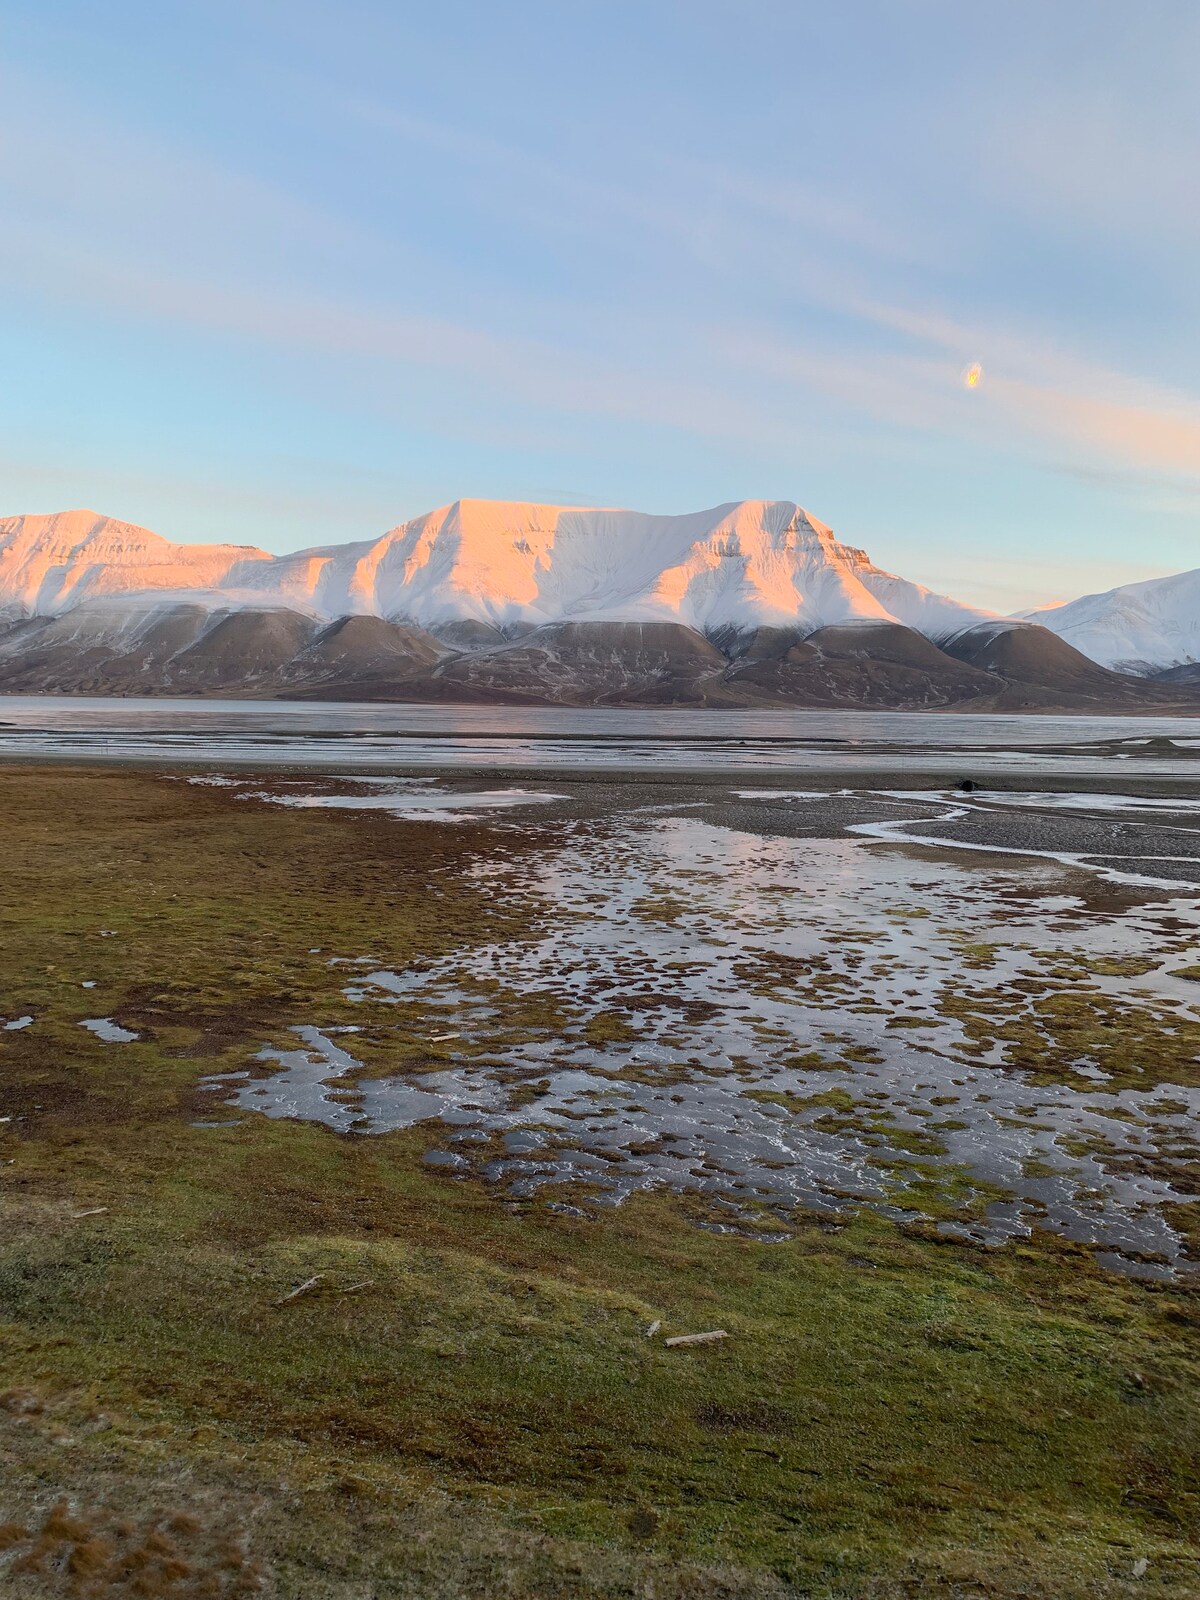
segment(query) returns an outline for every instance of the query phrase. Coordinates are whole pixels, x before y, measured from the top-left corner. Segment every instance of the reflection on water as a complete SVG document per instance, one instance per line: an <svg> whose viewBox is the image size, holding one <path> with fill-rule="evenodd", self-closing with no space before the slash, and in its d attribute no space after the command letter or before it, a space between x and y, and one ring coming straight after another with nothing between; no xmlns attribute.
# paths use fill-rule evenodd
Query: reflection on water
<svg viewBox="0 0 1200 1600"><path fill-rule="evenodd" d="M119 1025L111 1018L84 1019L80 1025L92 1033L105 1043L123 1043L136 1041L140 1035Z"/></svg>
<svg viewBox="0 0 1200 1600"><path fill-rule="evenodd" d="M1102 910L1056 865L964 865L851 840L766 838L690 819L645 817L567 831L560 846L530 865L482 861L474 868L483 892L528 901L530 937L460 952L400 973L348 952L334 957L366 1027L427 1048L424 1069L380 1075L326 1029L297 1024L294 1044L263 1049L258 1077L210 1086L241 1109L316 1120L342 1132L376 1133L427 1122L439 1151L514 1194L554 1193L569 1182L575 1205L615 1204L636 1191L660 1185L701 1195L732 1226L780 1231L794 1206L833 1212L859 1202L993 1245L1041 1226L1095 1246L1129 1271L1166 1275L1184 1263L1184 1246L1163 1205L1183 1201L1200 1112L1194 1067L1200 1051L1200 984L1180 975L1198 936L1200 901L1179 895L1122 911Z"/></svg>

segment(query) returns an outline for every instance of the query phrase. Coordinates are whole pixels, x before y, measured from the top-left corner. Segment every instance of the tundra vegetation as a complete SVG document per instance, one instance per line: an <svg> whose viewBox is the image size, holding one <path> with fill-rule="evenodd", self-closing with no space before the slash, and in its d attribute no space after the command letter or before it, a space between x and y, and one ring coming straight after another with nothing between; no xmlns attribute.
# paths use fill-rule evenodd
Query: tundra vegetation
<svg viewBox="0 0 1200 1600"><path fill-rule="evenodd" d="M198 1080L248 1068L265 1042L288 1048L295 1025L360 1022L328 953L373 954L393 970L523 933L534 910L518 897L484 894L479 862L539 850L538 830L394 821L379 814L276 808L151 772L7 767L0 774L4 851L2 1016L33 1022L0 1034L0 1577L14 1600L27 1596L498 1596L1027 1597L1186 1596L1200 1585L1197 1393L1200 1298L1189 1280L1140 1281L1104 1270L1088 1250L1047 1232L992 1250L869 1211L795 1217L785 1243L710 1231L704 1198L641 1192L619 1207L553 1209L425 1161L432 1140L423 1127L366 1137L221 1107ZM992 945L963 949L978 982L969 1015L986 1010ZM388 1066L387 1033L354 1045L369 1072ZM102 1013L137 1039L109 1044L79 1024ZM1024 1045L1023 1023L997 1002L991 1033ZM849 1093L830 1092L821 1109L833 1121L860 1115ZM1099 1024L1121 1061L1121 1008L1109 1006ZM664 1338L716 1328L727 1339L667 1349ZM1092 1026L1063 1000L1065 1028ZM919 1140L905 1182L921 1184Z"/></svg>

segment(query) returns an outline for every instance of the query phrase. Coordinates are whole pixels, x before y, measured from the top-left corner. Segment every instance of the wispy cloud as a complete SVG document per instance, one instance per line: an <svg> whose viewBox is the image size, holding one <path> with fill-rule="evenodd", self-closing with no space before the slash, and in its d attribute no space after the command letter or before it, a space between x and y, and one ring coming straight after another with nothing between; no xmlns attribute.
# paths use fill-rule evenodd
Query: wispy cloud
<svg viewBox="0 0 1200 1600"><path fill-rule="evenodd" d="M1066 470L1087 471L1089 460L1099 456L1110 472L1115 465L1200 476L1200 398L1109 367L1027 334L988 324L972 327L940 314L847 297L841 304L863 320L904 336L907 348L884 345L866 358L796 346L764 334L733 334L725 340L730 353L756 370L814 385L830 396L891 424L924 431L942 430L1034 451L1052 444L1080 447L1081 459ZM963 366L981 360L985 377L977 389L965 394L958 379Z"/></svg>
<svg viewBox="0 0 1200 1600"><path fill-rule="evenodd" d="M863 316L906 335L928 347L940 348L961 361L982 360L987 375L978 397L991 396L1010 424L1035 438L1068 440L1128 464L1163 468L1180 473L1200 473L1200 397L1114 369L1103 363L1060 347L1049 338L983 323L973 327L936 313L918 312L879 303L864 303L858 308Z"/></svg>
<svg viewBox="0 0 1200 1600"><path fill-rule="evenodd" d="M1198 225L1187 195L1195 140L1172 142L1180 101L1135 106L1146 76L1108 100L1090 84L1035 84L1014 117L1010 74L968 76L924 125L893 130L896 84L882 82L879 118L857 64L847 76L849 159L831 126L842 112L814 79L797 102L794 74L762 72L762 95L721 100L728 63L711 59L713 93L647 76L643 103L564 106L561 79L555 121L499 95L440 94L431 79L396 87L364 61L357 33L340 74L310 59L311 95L297 79L295 123L319 159L230 136L223 120L207 143L199 118L172 120L137 102L0 71L6 114L0 177L6 231L0 278L14 316L39 308L43 325L112 323L161 335L163 367L198 348L271 387L282 412L300 395L318 433L322 410L452 443L466 463L484 440L545 480L595 481L610 498L609 463L635 460L655 493L683 499L697 465L731 477L730 490L807 493L811 470L838 516L839 479L826 462L870 459L880 481L920 462L927 505L937 506L948 472L1023 470L1077 508L1102 500L1185 519L1200 481L1200 402L1185 359L1157 361L1130 321L1117 339L1102 315L1062 315L1077 257L1038 278L1015 283L1010 260L1031 237L1143 230L1139 246L1169 271ZM957 163L920 146L928 132L963 141ZM965 392L959 374L975 360L985 367L981 387ZM447 35L444 58L458 70L469 49ZM604 90L626 95L627 61ZM835 7L813 35L839 32ZM332 40L341 24L320 5Z"/></svg>

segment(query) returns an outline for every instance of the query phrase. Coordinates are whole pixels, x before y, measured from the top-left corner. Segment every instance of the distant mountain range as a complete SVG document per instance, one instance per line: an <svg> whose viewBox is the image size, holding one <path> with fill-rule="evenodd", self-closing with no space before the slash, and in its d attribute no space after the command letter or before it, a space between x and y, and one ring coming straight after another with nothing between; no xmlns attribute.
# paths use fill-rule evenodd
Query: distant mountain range
<svg viewBox="0 0 1200 1600"><path fill-rule="evenodd" d="M372 541L317 547L281 557L244 545L176 545L144 529L85 511L0 519L0 690L11 692L202 694L582 704L661 704L1154 710L1200 704L1200 573L1132 586L1017 619L1004 619L885 572L791 501L745 501L673 518L620 510L464 500L406 523Z"/></svg>

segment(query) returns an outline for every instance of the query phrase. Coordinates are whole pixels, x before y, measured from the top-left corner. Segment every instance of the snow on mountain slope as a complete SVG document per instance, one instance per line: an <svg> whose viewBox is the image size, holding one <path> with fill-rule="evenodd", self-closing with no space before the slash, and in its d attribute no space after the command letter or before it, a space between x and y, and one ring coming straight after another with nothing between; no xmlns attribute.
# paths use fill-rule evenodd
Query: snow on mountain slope
<svg viewBox="0 0 1200 1600"><path fill-rule="evenodd" d="M141 529L81 511L55 517L14 517L0 523L0 605L30 614L58 614L93 598L127 596L132 609L144 604L147 590L174 590L180 600L217 606L283 606L318 617L381 616L432 628L479 621L510 632L559 621L679 622L702 632L778 627L808 631L837 622L898 622L938 638L990 615L884 572L791 501L743 501L679 517L500 501L457 501L366 541L321 547L279 557L233 546L178 546Z"/></svg>
<svg viewBox="0 0 1200 1600"><path fill-rule="evenodd" d="M462 500L386 534L360 568L356 593L367 594L374 583L375 606L384 616L405 616L427 627L469 617L504 627L564 620L680 622L702 632L725 628L747 630L766 625L811 628L855 619L892 620L945 630L966 625L984 614L882 573L860 552L837 542L830 529L790 502L746 501L683 516L655 516L629 511Z"/></svg>
<svg viewBox="0 0 1200 1600"><path fill-rule="evenodd" d="M233 568L273 559L265 552L251 547L224 545L176 545L145 529L82 509L47 515L16 516L0 519L0 608L23 615L56 615L92 599L143 592L221 587Z"/></svg>
<svg viewBox="0 0 1200 1600"><path fill-rule="evenodd" d="M1149 674L1200 660L1200 568L1186 573L1124 585L1103 593L1085 596L1067 604L1022 614L1025 620L1037 622L1054 632L1093 660L1115 669Z"/></svg>
<svg viewBox="0 0 1200 1600"><path fill-rule="evenodd" d="M991 616L877 569L862 551L840 544L829 528L791 502L745 501L678 517L623 511L464 499L395 528L377 540L315 548L276 558L254 549L173 545L139 529L81 512L0 522L0 604L51 615L93 598L177 590L179 599L217 607L289 608L323 619L366 614L410 622L429 629L476 621L510 631L563 621L679 622L700 632L780 627L809 632L826 625L859 622L900 622L932 638L944 637Z"/></svg>

